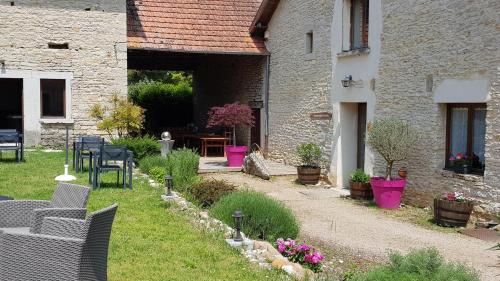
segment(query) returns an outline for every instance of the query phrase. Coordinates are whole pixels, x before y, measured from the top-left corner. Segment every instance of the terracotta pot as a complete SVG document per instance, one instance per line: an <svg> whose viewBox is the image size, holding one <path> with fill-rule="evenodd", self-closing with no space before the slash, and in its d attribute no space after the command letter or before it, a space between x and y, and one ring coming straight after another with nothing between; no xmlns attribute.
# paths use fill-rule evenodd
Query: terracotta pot
<svg viewBox="0 0 500 281"><path fill-rule="evenodd" d="M321 168L317 167L302 166L298 166L297 169L298 176L299 182L305 185L314 185L318 183L319 181L320 176L321 172Z"/></svg>
<svg viewBox="0 0 500 281"><path fill-rule="evenodd" d="M459 202L442 199L434 199L434 218L435 222L439 225L446 226L454 226L452 227L466 226L474 206L472 202Z"/></svg>
<svg viewBox="0 0 500 281"><path fill-rule="evenodd" d="M401 167L398 171L399 178L400 177L404 179L407 178L407 169L405 167Z"/></svg>
<svg viewBox="0 0 500 281"><path fill-rule="evenodd" d="M371 186L373 191L375 202L378 207L386 209L394 209L399 208L406 183L406 179L401 179L387 180L381 177L372 177L370 181Z"/></svg>
<svg viewBox="0 0 500 281"><path fill-rule="evenodd" d="M373 193L371 188L370 183L365 183L349 181L350 189L350 197L354 199L368 200L372 200L373 198Z"/></svg>

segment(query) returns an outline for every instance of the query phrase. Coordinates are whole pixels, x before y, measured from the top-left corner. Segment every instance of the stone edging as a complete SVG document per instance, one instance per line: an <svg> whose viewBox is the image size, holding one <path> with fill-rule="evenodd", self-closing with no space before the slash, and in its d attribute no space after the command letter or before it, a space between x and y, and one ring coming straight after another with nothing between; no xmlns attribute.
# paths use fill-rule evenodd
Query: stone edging
<svg viewBox="0 0 500 281"><path fill-rule="evenodd" d="M243 242L234 242L231 238L234 236L235 230L220 220L210 217L207 211L202 210L195 205L175 192L173 196L162 195L162 200L175 203L175 211L184 213L190 219L190 223L207 231L213 233L219 232L223 233L227 243L231 246L237 248L244 257L250 262L258 265L263 268L269 269L274 268L282 270L291 276L301 280L307 277L314 276L314 273L310 270L297 263L293 263L279 253L269 242L265 241L250 240L242 233L244 240ZM139 175L148 180L148 183L154 188L159 188L162 186L149 177L149 175L140 173Z"/></svg>

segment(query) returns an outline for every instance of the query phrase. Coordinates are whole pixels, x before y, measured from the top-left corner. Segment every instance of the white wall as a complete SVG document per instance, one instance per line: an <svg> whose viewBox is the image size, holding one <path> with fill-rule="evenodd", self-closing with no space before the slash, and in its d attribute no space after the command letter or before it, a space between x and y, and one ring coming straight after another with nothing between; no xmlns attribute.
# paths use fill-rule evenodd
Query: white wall
<svg viewBox="0 0 500 281"><path fill-rule="evenodd" d="M336 157L332 159L331 172L336 175L336 181L338 186L347 186L349 170L355 167L357 141L352 137L357 135L346 128L356 120L356 115L352 116L350 106L344 107L343 103L367 102L367 123L373 121L375 104L375 92L380 55L380 37L382 30L381 0L370 0L369 13L369 36L368 40L369 52L344 52L345 48L349 45L349 34L345 34L350 30L348 16L349 1L341 0L335 0L332 28L332 58L333 62L332 101L335 107L340 107L337 118L338 122L335 126L340 128L340 134L334 136L333 147ZM371 173L373 169L373 155L368 147L366 147L365 156L365 171ZM347 75L352 75L353 85L347 89L342 86L341 80ZM353 165L349 159L355 161Z"/></svg>

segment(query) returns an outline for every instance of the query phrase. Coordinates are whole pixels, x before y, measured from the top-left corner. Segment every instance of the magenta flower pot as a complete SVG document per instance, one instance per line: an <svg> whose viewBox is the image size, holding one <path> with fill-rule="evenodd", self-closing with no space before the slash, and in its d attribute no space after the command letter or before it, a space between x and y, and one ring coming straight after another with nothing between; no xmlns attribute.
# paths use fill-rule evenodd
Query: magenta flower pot
<svg viewBox="0 0 500 281"><path fill-rule="evenodd" d="M406 185L406 179L395 179L388 181L384 178L380 177L373 177L370 181L374 196L374 200L378 207L386 209L394 209L399 208L401 201L404 189Z"/></svg>
<svg viewBox="0 0 500 281"><path fill-rule="evenodd" d="M231 167L242 167L246 153L248 149L246 146L226 146L225 149L227 160L228 166Z"/></svg>

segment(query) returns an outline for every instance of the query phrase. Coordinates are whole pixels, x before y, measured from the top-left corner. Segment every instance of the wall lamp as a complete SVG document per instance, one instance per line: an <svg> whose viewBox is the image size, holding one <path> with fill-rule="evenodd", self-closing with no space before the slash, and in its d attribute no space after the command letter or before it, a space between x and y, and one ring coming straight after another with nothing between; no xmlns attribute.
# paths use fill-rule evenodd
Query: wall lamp
<svg viewBox="0 0 500 281"><path fill-rule="evenodd" d="M352 84L352 75L346 75L344 79L341 80L342 84L342 86L346 88L351 86Z"/></svg>
<svg viewBox="0 0 500 281"><path fill-rule="evenodd" d="M5 66L5 60L0 60L0 65L3 69Z"/></svg>

